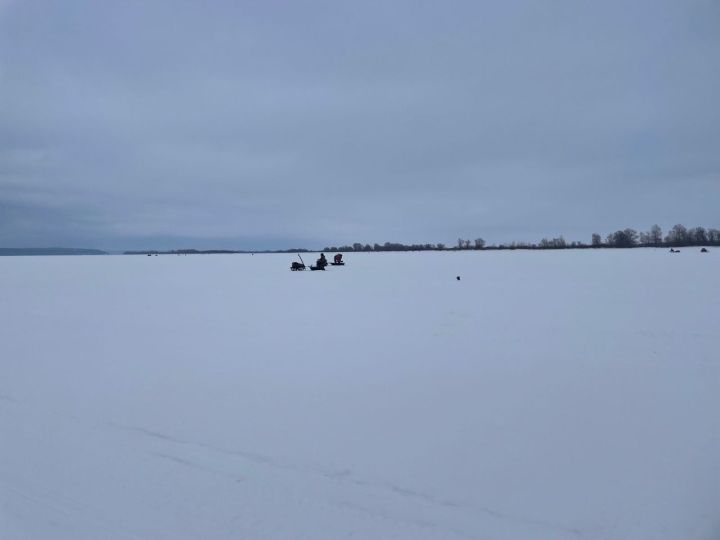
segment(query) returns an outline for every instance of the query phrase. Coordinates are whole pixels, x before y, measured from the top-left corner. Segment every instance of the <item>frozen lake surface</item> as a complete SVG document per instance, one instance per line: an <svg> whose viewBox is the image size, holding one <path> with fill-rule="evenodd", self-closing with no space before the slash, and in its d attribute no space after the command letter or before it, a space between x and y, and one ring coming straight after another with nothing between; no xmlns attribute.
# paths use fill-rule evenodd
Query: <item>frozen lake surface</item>
<svg viewBox="0 0 720 540"><path fill-rule="evenodd" d="M44 257L0 258L0 536L3 540L226 539L597 539L710 540L720 538L720 249L686 248L674 255L660 249L512 252L346 254L347 266L322 272L289 272L292 255Z"/></svg>

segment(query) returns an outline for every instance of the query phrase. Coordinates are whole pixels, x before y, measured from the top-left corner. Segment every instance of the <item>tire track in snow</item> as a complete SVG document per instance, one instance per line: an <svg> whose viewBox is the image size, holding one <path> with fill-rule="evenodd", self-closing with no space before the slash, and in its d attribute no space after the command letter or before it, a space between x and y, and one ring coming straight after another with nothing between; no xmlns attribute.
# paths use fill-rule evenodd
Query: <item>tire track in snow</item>
<svg viewBox="0 0 720 540"><path fill-rule="evenodd" d="M158 431L136 426L131 426L107 421L109 427L120 430L135 433L172 444L199 448L213 452L242 458L257 464L277 469L312 475L337 482L388 492L407 500L414 500L437 507L442 507L467 512L480 513L499 521L542 530L576 538L582 538L586 536L583 530L555 522L498 511L493 508L439 498L433 495L396 485L370 481L355 477L349 469L331 470L283 462L270 456L246 451L223 448L206 443L178 438ZM229 475L175 456L156 454L184 465L207 471L219 475ZM351 503L345 502L336 506L348 508L353 508L362 513L373 514L382 519L394 519L383 513ZM440 526L429 522L418 522L417 525L425 528ZM469 538L476 538L458 531L451 531L456 535Z"/></svg>
<svg viewBox="0 0 720 540"><path fill-rule="evenodd" d="M139 426L127 425L111 421L100 424L113 429L137 434L169 444L201 449L228 456L240 458L255 464L275 469L310 475L340 483L389 493L405 500L413 500L436 507L476 514L482 514L497 521L554 533L573 538L586 538L586 533L581 529L550 521L498 511L493 508L445 499L429 494L398 485L362 479L354 475L350 469L333 470L317 466L301 465L282 461L270 456L242 450L224 448L202 442L178 438L159 431ZM466 533L433 523L392 517L383 512L358 504L345 501L341 503L331 503L325 504L344 510L355 509L358 513L378 519L417 526L425 529L436 528L463 538L477 538ZM242 477L228 472L220 471L168 453L153 452L156 456L184 466L227 478L236 482L244 481ZM45 411L46 414L80 420L77 416ZM1 400L15 403L21 403L10 396L0 395ZM302 503L307 505L307 500L292 497Z"/></svg>
<svg viewBox="0 0 720 540"><path fill-rule="evenodd" d="M119 533L121 537L132 540L148 540L148 538L128 530L125 526L118 522L101 517L95 509L68 497L55 494L42 493L37 489L24 490L17 487L5 479L0 478L0 484L4 485L3 490L12 495L17 499L21 499L32 505L39 506L71 519L75 522L79 521L91 524L104 530L108 533L112 533L115 539ZM54 519L49 522L55 524ZM5 503L6 508L9 503Z"/></svg>

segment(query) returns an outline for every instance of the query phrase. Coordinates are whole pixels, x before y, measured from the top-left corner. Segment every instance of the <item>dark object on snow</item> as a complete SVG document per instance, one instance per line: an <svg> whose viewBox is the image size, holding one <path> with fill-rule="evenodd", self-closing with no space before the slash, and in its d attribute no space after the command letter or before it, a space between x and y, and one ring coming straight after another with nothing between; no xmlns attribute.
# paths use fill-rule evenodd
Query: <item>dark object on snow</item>
<svg viewBox="0 0 720 540"><path fill-rule="evenodd" d="M676 250L672 248L670 250L671 253L680 253L680 250Z"/></svg>
<svg viewBox="0 0 720 540"><path fill-rule="evenodd" d="M330 263L330 265L335 266L343 266L346 264L343 262L336 263L334 262L332 263Z"/></svg>
<svg viewBox="0 0 720 540"><path fill-rule="evenodd" d="M708 251L707 249L703 247L701 250L701 253L707 253Z"/></svg>
<svg viewBox="0 0 720 540"><path fill-rule="evenodd" d="M306 265L305 265L303 260L299 253L298 254L298 258L299 258L301 262L300 263L296 262L291 263L291 270L294 271L301 271L306 270Z"/></svg>
<svg viewBox="0 0 720 540"><path fill-rule="evenodd" d="M321 253L321 254L320 258L316 261L316 265L317 269L322 269L323 271L328 264L327 260L325 257L324 253ZM315 269L312 266L311 269Z"/></svg>
<svg viewBox="0 0 720 540"><path fill-rule="evenodd" d="M325 266L310 266L310 270L315 271L320 270L324 271L325 270Z"/></svg>
<svg viewBox="0 0 720 540"><path fill-rule="evenodd" d="M461 280L460 276L456 276L456 278L459 282Z"/></svg>
<svg viewBox="0 0 720 540"><path fill-rule="evenodd" d="M339 253L334 256L334 262L335 264L339 264L343 263L342 259L343 255Z"/></svg>

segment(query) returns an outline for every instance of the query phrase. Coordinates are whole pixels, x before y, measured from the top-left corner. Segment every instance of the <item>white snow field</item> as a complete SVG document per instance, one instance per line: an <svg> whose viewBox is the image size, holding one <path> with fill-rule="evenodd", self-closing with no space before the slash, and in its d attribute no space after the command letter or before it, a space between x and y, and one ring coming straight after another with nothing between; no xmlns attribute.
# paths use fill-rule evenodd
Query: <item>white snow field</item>
<svg viewBox="0 0 720 540"><path fill-rule="evenodd" d="M679 255L659 249L376 254L346 254L347 266L322 272L289 272L293 255L42 257L0 257L0 536L1 540L228 539L597 539L708 540L720 538L720 249L684 248Z"/></svg>

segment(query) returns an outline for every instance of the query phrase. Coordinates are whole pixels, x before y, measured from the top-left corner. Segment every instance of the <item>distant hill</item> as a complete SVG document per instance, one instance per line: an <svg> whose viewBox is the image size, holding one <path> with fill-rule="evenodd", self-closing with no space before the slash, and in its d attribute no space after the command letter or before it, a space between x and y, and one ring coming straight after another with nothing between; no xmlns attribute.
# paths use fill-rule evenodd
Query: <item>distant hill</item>
<svg viewBox="0 0 720 540"><path fill-rule="evenodd" d="M50 248L0 248L0 256L27 256L50 255L107 255L107 253L103 251L95 249L61 248L54 247Z"/></svg>

